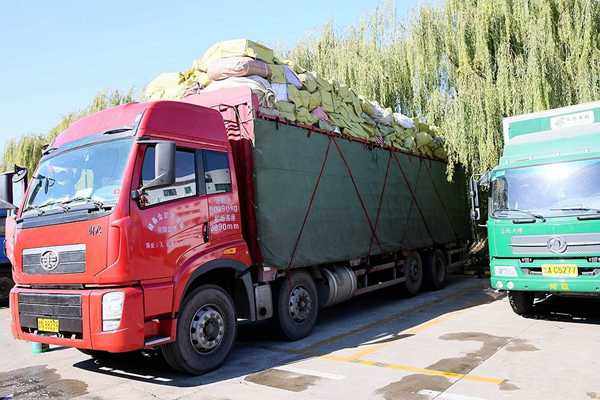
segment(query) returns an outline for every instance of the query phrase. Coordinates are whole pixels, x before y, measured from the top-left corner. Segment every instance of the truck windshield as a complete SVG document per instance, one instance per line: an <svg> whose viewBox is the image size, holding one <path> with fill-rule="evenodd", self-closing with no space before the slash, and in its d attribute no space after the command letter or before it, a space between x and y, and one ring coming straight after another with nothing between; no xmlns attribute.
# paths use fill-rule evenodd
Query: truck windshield
<svg viewBox="0 0 600 400"><path fill-rule="evenodd" d="M491 215L498 218L526 218L532 215L539 216L558 216L600 213L600 159L584 160L502 170L496 172L492 179L491 192Z"/></svg>
<svg viewBox="0 0 600 400"><path fill-rule="evenodd" d="M119 195L126 162L130 151L133 139L129 138L101 142L69 150L41 161L38 170L31 183L31 187L24 211L33 210L41 211L56 208L68 209L65 204L71 206L79 202L93 202L100 207L109 207L114 206Z"/></svg>

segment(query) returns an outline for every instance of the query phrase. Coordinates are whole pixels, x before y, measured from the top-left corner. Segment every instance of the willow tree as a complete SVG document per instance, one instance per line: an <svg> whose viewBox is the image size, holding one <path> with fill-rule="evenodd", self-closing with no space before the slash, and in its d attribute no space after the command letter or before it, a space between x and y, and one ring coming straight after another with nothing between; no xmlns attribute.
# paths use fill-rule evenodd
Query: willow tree
<svg viewBox="0 0 600 400"><path fill-rule="evenodd" d="M418 116L439 127L449 146L451 166L459 162L475 173L491 168L497 163L502 149L501 121L502 117L600 99L600 2L596 0L447 0L439 6L422 6L405 23L396 16L394 2L386 2L357 24L337 33L330 24L325 26L318 36L305 39L290 52L290 57L303 66L344 82L362 94L410 115Z"/></svg>
<svg viewBox="0 0 600 400"><path fill-rule="evenodd" d="M11 169L13 165L25 166L32 172L42 155L43 147L48 144L61 132L69 127L71 123L84 116L111 107L132 102L134 98L132 89L124 93L117 90L110 92L100 92L94 97L88 106L81 110L70 113L62 117L60 121L45 134L31 134L23 136L17 139L11 139L5 144L2 164L4 169Z"/></svg>

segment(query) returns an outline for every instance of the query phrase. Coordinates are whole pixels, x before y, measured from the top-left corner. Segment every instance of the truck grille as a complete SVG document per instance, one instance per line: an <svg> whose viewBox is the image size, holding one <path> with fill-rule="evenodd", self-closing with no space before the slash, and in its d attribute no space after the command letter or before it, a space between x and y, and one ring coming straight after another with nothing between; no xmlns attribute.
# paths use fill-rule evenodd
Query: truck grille
<svg viewBox="0 0 600 400"><path fill-rule="evenodd" d="M22 254L22 258L23 272L27 274L64 274L85 272L86 247L83 243L78 245L72 245L48 247L25 249Z"/></svg>
<svg viewBox="0 0 600 400"><path fill-rule="evenodd" d="M59 332L62 334L75 334L76 337L80 338L83 331L82 326L82 318L81 295L52 294L20 293L18 297L18 303L20 324L23 329L32 333L36 331L38 327L38 318L50 318L59 320Z"/></svg>
<svg viewBox="0 0 600 400"><path fill-rule="evenodd" d="M556 256L557 254L562 255L567 255L596 254L600 253L600 234L594 233L583 233L581 234L544 235L513 236L510 244L514 254ZM548 242L558 237L564 247L563 251L556 252L551 250L553 246Z"/></svg>

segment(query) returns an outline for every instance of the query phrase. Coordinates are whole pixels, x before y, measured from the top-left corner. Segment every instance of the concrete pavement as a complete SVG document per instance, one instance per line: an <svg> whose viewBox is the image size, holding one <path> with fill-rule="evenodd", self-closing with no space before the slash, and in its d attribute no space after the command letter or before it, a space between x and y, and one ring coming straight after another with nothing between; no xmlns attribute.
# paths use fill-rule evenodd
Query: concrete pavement
<svg viewBox="0 0 600 400"><path fill-rule="evenodd" d="M112 399L282 399L429 399L452 400L503 399L600 399L600 382L596 376L600 351L600 338L596 333L600 315L599 300L552 299L540 305L538 313L532 318L523 318L513 314L504 296L487 289L487 280L454 278L445 290L425 293L410 299L399 298L398 289L392 288L371 294L323 311L316 329L310 337L291 343L274 338L266 324L241 327L236 348L226 364L218 370L200 377L191 377L170 372L157 356L147 355L138 358L105 362L94 360L76 350L58 348L43 354L32 354L28 343L16 341L10 336L8 308L0 309L0 398L11 395L16 399L59 398Z"/></svg>

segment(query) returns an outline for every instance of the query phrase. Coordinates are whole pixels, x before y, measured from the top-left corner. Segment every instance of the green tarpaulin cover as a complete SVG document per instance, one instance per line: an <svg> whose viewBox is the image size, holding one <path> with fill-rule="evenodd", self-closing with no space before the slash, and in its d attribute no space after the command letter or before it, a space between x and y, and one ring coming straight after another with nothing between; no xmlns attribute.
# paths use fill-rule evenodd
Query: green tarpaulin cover
<svg viewBox="0 0 600 400"><path fill-rule="evenodd" d="M362 143L309 131L295 126L257 119L255 123L254 165L255 207L258 230L257 239L265 265L281 268L309 266L346 260L405 249L413 249L460 241L470 237L464 175L458 170L452 183L446 181L446 163L376 147L371 149Z"/></svg>

